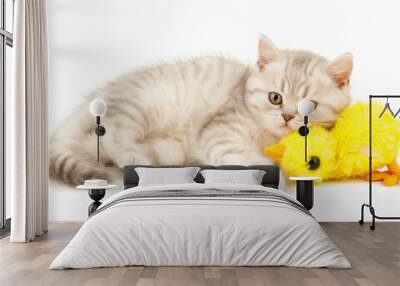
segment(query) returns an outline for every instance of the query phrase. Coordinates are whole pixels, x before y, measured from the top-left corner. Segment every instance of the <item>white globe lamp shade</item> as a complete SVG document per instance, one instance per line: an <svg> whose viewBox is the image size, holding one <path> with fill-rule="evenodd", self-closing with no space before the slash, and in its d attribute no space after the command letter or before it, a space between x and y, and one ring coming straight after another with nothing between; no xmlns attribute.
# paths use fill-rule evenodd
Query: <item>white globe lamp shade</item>
<svg viewBox="0 0 400 286"><path fill-rule="evenodd" d="M107 105L105 101L103 99L97 98L98 99L94 99L90 104L89 109L93 116L104 116L107 110Z"/></svg>
<svg viewBox="0 0 400 286"><path fill-rule="evenodd" d="M307 99L303 99L299 101L298 106L298 112L302 117L308 116L314 111L315 107L313 102Z"/></svg>

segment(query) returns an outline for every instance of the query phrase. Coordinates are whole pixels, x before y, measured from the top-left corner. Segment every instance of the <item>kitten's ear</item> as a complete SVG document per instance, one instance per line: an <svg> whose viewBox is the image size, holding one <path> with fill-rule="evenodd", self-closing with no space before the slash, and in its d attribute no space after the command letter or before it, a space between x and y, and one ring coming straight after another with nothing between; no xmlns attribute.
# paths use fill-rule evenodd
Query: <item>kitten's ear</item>
<svg viewBox="0 0 400 286"><path fill-rule="evenodd" d="M327 71L328 73L337 84L340 88L347 86L349 84L349 80L352 72L353 66L353 61L352 56L349 52L340 56L331 62L327 67Z"/></svg>
<svg viewBox="0 0 400 286"><path fill-rule="evenodd" d="M258 50L258 61L257 63L260 69L262 70L265 66L266 65L276 60L279 56L280 52L279 50L267 36L263 35L261 35L259 39Z"/></svg>

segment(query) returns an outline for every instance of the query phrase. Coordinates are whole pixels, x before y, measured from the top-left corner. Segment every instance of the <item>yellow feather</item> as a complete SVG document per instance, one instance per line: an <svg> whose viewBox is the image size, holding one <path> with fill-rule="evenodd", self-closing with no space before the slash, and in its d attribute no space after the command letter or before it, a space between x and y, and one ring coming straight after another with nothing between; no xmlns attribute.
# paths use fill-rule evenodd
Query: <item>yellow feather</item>
<svg viewBox="0 0 400 286"><path fill-rule="evenodd" d="M337 161L338 169L336 179L357 177L368 172L369 168L369 108L368 104L362 103L357 103L352 106L347 108L342 112L335 125L332 132L337 141ZM393 118L389 113L385 113L380 119L379 115L383 109L382 105L375 102L372 106L372 123L373 145L372 151L373 157L373 171L396 160L399 149L400 139L400 121Z"/></svg>

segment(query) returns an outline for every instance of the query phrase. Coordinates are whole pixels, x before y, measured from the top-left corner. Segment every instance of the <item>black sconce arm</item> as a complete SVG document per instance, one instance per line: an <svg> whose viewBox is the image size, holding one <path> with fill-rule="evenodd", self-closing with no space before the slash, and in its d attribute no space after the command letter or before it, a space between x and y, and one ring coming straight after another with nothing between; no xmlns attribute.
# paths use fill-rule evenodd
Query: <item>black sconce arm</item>
<svg viewBox="0 0 400 286"><path fill-rule="evenodd" d="M106 132L106 130L103 126L99 125L101 124L100 116L96 116L96 126L95 133L97 136L97 161L98 163L100 158L99 149L99 138L100 136L104 136Z"/></svg>

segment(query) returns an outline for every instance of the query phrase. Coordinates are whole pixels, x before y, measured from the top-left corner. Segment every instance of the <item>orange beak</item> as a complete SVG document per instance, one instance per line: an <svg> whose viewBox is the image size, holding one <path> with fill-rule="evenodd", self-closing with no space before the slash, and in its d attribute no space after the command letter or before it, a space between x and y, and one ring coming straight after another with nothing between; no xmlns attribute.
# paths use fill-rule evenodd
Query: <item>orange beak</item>
<svg viewBox="0 0 400 286"><path fill-rule="evenodd" d="M279 144L275 144L265 147L263 151L264 151L264 154L268 156L274 160L275 162L280 163L282 159L283 155L285 151L285 147L283 145L278 143Z"/></svg>

